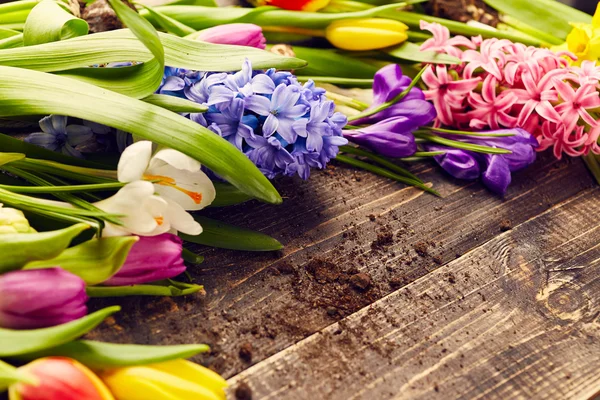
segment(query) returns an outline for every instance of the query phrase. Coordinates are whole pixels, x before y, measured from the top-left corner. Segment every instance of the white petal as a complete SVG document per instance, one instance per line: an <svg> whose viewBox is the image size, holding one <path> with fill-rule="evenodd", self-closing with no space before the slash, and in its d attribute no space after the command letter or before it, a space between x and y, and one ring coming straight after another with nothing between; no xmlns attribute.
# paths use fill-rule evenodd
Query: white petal
<svg viewBox="0 0 600 400"><path fill-rule="evenodd" d="M170 221L171 227L175 229L180 232L191 235L198 235L202 232L202 228L200 224L194 220L192 216L187 212L178 204L171 200L167 198L168 207L165 213L166 218Z"/></svg>
<svg viewBox="0 0 600 400"><path fill-rule="evenodd" d="M118 232L120 230L140 235L154 235L168 231L170 228L169 220L163 216L168 206L166 201L158 196L154 195L154 187L151 182L143 181L136 181L126 185L122 188L113 196L93 204L105 212L122 215L121 220L124 224L122 227L112 227L107 234L112 234L114 229Z"/></svg>
<svg viewBox="0 0 600 400"><path fill-rule="evenodd" d="M166 197L176 202L186 210L199 210L211 204L216 195L216 191L212 182L204 172L199 170L192 172L177 169L169 165L165 165L158 168L147 170L148 174L156 177L161 176L170 178L168 185L155 183L155 191L164 197Z"/></svg>
<svg viewBox="0 0 600 400"><path fill-rule="evenodd" d="M121 155L118 165L118 180L121 182L132 182L141 179L150 161L152 153L152 142L148 141L139 141L127 147Z"/></svg>
<svg viewBox="0 0 600 400"><path fill-rule="evenodd" d="M200 170L200 163L192 158L176 150L166 148L158 151L152 158L150 162L149 169L153 169L161 166L165 164L171 165L177 169L193 172Z"/></svg>

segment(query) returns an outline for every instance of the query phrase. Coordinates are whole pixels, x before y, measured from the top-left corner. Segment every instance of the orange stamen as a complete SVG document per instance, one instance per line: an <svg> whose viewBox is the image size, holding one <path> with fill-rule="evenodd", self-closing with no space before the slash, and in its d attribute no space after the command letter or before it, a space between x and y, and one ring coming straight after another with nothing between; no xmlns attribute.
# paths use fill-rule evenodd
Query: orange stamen
<svg viewBox="0 0 600 400"><path fill-rule="evenodd" d="M162 217L156 217L154 218L158 225L161 226L164 222L164 218Z"/></svg>
<svg viewBox="0 0 600 400"><path fill-rule="evenodd" d="M202 200L202 194L198 192L193 192L186 189L180 187L176 185L175 179L166 176L150 175L144 175L145 180L158 181L153 183L165 186L168 186L180 191L189 196L193 200L195 204L200 204Z"/></svg>

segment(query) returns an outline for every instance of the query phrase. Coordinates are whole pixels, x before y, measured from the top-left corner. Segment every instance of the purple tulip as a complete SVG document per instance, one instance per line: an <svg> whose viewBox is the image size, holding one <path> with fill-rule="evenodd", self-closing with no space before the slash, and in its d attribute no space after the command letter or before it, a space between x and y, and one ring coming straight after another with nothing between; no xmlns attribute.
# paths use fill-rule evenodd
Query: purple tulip
<svg viewBox="0 0 600 400"><path fill-rule="evenodd" d="M435 106L426 100L422 90L414 86L410 91L401 101L371 116L366 117L350 122L354 125L360 125L374 123L390 118L401 116L409 118L418 126L424 126L430 123L436 116ZM399 65L391 64L380 69L374 76L373 89L373 108L391 100L407 88L411 82L411 78L404 76Z"/></svg>
<svg viewBox="0 0 600 400"><path fill-rule="evenodd" d="M220 44L235 45L251 47L262 49L266 49L266 40L262 32L262 28L254 24L238 23L217 26L200 31L199 33L195 38L198 40L216 44Z"/></svg>
<svg viewBox="0 0 600 400"><path fill-rule="evenodd" d="M445 151L445 154L433 157L443 169L451 175L460 179L475 179L481 175L482 181L487 188L496 193L504 195L511 181L511 173L520 170L533 163L536 158L535 148L539 146L538 142L533 136L523 129L517 128L513 129L499 130L485 133L494 134L514 133L514 136L485 137L472 137L461 135L443 135L454 140L510 150L511 154L485 154L434 145L426 145L427 151Z"/></svg>
<svg viewBox="0 0 600 400"><path fill-rule="evenodd" d="M417 149L415 139L412 133L418 127L412 119L405 117L393 117L367 127L354 130L344 130L343 134L345 138L357 144L368 148L382 155L390 157L407 157L413 155Z"/></svg>
<svg viewBox="0 0 600 400"><path fill-rule="evenodd" d="M164 233L156 236L143 236L134 244L129 253L124 264L117 273L102 284L112 286L121 286L145 283L164 279L171 278L184 272L186 268L182 256L182 239L175 235L168 233Z"/></svg>
<svg viewBox="0 0 600 400"><path fill-rule="evenodd" d="M60 268L56 268L14 271L0 275L0 327L12 329L32 329L48 327L61 324L86 316L87 308L85 304L88 299L85 289L85 282L77 276Z"/></svg>

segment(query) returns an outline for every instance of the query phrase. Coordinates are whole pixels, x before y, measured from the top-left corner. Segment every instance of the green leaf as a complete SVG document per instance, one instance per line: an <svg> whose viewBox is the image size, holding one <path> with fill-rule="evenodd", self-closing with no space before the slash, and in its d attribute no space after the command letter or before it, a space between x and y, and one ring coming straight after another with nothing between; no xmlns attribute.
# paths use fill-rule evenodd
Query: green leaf
<svg viewBox="0 0 600 400"><path fill-rule="evenodd" d="M296 56L307 61L308 66L294 72L299 75L330 76L341 78L372 79L379 68L370 64L349 56L343 55L331 49L317 49L305 47L294 46L293 50Z"/></svg>
<svg viewBox="0 0 600 400"><path fill-rule="evenodd" d="M460 59L444 54L437 53L432 51L420 51L420 46L414 43L409 42L405 42L397 47L382 50L386 53L396 58L418 62L441 64L459 64L461 63Z"/></svg>
<svg viewBox="0 0 600 400"><path fill-rule="evenodd" d="M249 251L271 251L283 249L283 245L275 239L262 233L242 228L205 217L196 216L194 217L201 225L204 231L199 235L193 236L180 233L179 236L186 241L213 247Z"/></svg>
<svg viewBox="0 0 600 400"><path fill-rule="evenodd" d="M0 116L12 116L61 114L81 118L114 127L167 147L177 150L195 159L249 195L270 203L281 203L281 198L270 182L247 157L234 146L208 129L186 118L159 107L68 78L19 68L0 67L0 79L3 83L0 87Z"/></svg>
<svg viewBox="0 0 600 400"><path fill-rule="evenodd" d="M484 2L501 13L509 15L543 32L548 33L556 37L564 40L573 27L568 24L571 22L579 22L591 24L592 16L554 0L538 0L534 1L526 0L484 0Z"/></svg>
<svg viewBox="0 0 600 400"><path fill-rule="evenodd" d="M177 21L161 13L146 5L141 5L147 11L163 30L167 32L181 37L196 33L196 31L188 26Z"/></svg>
<svg viewBox="0 0 600 400"><path fill-rule="evenodd" d="M0 65L12 66L48 72L55 72L133 97L142 98L152 94L149 90L153 87L152 82L155 67L147 62L152 59L152 54L128 29L107 32L34 46L11 48L0 50ZM305 66L307 62L294 58L283 57L266 51L248 47L218 45L181 38L166 34L159 34L165 50L165 61L168 66L205 71L239 71L246 57L251 61L254 68L259 69L273 67L281 69L291 69ZM113 68L89 68L90 65L110 63L110 62L132 61L145 63L131 67Z"/></svg>
<svg viewBox="0 0 600 400"><path fill-rule="evenodd" d="M133 296L181 296L196 293L203 289L203 285L190 284L169 280L158 281L147 284L124 286L88 286L86 290L89 297L110 297Z"/></svg>
<svg viewBox="0 0 600 400"><path fill-rule="evenodd" d="M185 99L174 96L157 94L154 94L142 99L143 101L166 109L170 111L181 113L205 113L208 109L207 107L201 104Z"/></svg>
<svg viewBox="0 0 600 400"><path fill-rule="evenodd" d="M94 285L104 282L118 272L125 262L130 249L139 239L135 236L126 236L122 237L110 237L98 239L92 239L73 247L68 248L54 258L31 262L25 265L24 269L31 269L50 268L58 266L80 277L89 285Z"/></svg>
<svg viewBox="0 0 600 400"><path fill-rule="evenodd" d="M52 348L69 342L83 335L91 330L101 323L106 317L120 310L120 306L111 306L103 309L71 322L51 327L31 330L15 330L0 328L0 357L7 357L16 356Z"/></svg>
<svg viewBox="0 0 600 400"><path fill-rule="evenodd" d="M25 154L19 153L0 153L0 166L11 163L11 162L20 160L25 158Z"/></svg>
<svg viewBox="0 0 600 400"><path fill-rule="evenodd" d="M3 39L15 36L21 34L19 31L8 29L0 28L0 39Z"/></svg>
<svg viewBox="0 0 600 400"><path fill-rule="evenodd" d="M200 264L204 262L204 257L201 255L196 254L189 250L185 248L183 248L182 253L182 258L187 262L194 264Z"/></svg>
<svg viewBox="0 0 600 400"><path fill-rule="evenodd" d="M48 259L58 256L71 242L76 236L90 226L83 224L76 224L60 230L46 232L14 234L2 234L0 237L0 265L0 273L18 269L22 267L30 261Z"/></svg>
<svg viewBox="0 0 600 400"><path fill-rule="evenodd" d="M59 356L72 358L92 369L99 370L111 368L150 364L179 359L186 359L198 354L210 351L209 346L204 344L160 346L106 343L95 341L81 340L68 343L42 351L18 356L19 360L30 361L43 357L52 356Z"/></svg>
<svg viewBox="0 0 600 400"><path fill-rule="evenodd" d="M3 151L25 154L29 158L49 160L66 164L84 167L105 169L110 167L77 158L68 156L58 152L52 151L36 145L31 144L21 140L16 139L8 135L0 134L0 148Z"/></svg>
<svg viewBox="0 0 600 400"><path fill-rule="evenodd" d="M33 377L22 371L20 371L15 367L1 360L0 361L0 394L4 391L11 385L15 383L22 382L32 384L36 384L37 380Z"/></svg>
<svg viewBox="0 0 600 400"><path fill-rule="evenodd" d="M54 0L43 0L32 9L27 18L23 31L23 38L25 46L57 41L79 36L87 35L89 30L87 22L74 16L65 10Z"/></svg>
<svg viewBox="0 0 600 400"><path fill-rule="evenodd" d="M243 203L252 199L252 197L241 191L237 188L229 184L225 183L217 182L213 182L214 186L216 190L216 197L209 207L220 207L233 205Z"/></svg>

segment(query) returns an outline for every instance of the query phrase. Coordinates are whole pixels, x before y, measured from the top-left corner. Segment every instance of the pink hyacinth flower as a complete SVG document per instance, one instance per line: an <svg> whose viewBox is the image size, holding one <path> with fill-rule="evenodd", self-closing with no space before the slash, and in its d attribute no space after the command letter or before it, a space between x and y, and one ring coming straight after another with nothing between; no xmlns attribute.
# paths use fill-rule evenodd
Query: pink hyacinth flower
<svg viewBox="0 0 600 400"><path fill-rule="evenodd" d="M588 135L584 131L584 127L582 126L577 127L574 131L566 131L564 123L553 123L549 121L545 121L542 125L541 136L537 138L540 143L540 148L537 150L544 150L552 146L554 155L557 159L561 159L563 151L567 155L576 157L587 153L584 146L588 139Z"/></svg>
<svg viewBox="0 0 600 400"><path fill-rule="evenodd" d="M476 47L471 40L463 36L456 36L450 39L450 32L447 28L438 23L428 23L422 20L420 22L420 29L429 31L433 34L433 38L427 40L421 45L420 50L423 51L433 51L439 53L444 53L459 58L463 52L458 46L462 46L471 49L475 49Z"/></svg>
<svg viewBox="0 0 600 400"><path fill-rule="evenodd" d="M481 95L476 93L470 93L468 100L473 109L466 114L470 119L469 126L476 129L482 129L489 127L494 130L500 129L501 127L512 128L516 126L517 118L510 115L510 110L517 100L517 96L509 92L503 92L499 97L496 93L497 81L493 75L488 75L484 81Z"/></svg>
<svg viewBox="0 0 600 400"><path fill-rule="evenodd" d="M503 81L503 76L502 69L506 62L506 55L502 49L513 44L509 40L488 39L483 41L479 50L467 50L462 55L461 60L468 63L465 68L464 72L465 78L471 78L474 72L477 68L481 68L493 76L499 81Z"/></svg>
<svg viewBox="0 0 600 400"><path fill-rule="evenodd" d="M588 134L588 138L584 145L585 145L585 155L591 151L595 154L600 154L600 146L598 142L600 138L600 124L598 124L592 128Z"/></svg>
<svg viewBox="0 0 600 400"><path fill-rule="evenodd" d="M560 96L563 102L555 107L556 110L560 115L566 126L566 131L569 132L573 131L577 125L580 117L588 124L593 127L597 124L593 117L588 113L587 109L600 107L600 98L595 86L591 84L583 85L574 90L572 86L560 80L554 79L554 85Z"/></svg>
<svg viewBox="0 0 600 400"><path fill-rule="evenodd" d="M521 75L524 89L511 89L506 91L516 95L518 99L516 103L524 105L518 116L517 123L518 126L524 126L531 115L534 111L547 120L557 123L561 121L561 117L550 102L558 100L558 95L556 90L554 90L554 84L553 79L562 79L565 74L565 70L557 69L546 74L539 80L534 79L530 71L526 71Z"/></svg>
<svg viewBox="0 0 600 400"><path fill-rule="evenodd" d="M579 84L591 84L598 85L600 78L600 66L597 66L595 61L584 60L580 67L571 67L569 70L574 74L567 75L567 79Z"/></svg>
<svg viewBox="0 0 600 400"><path fill-rule="evenodd" d="M480 81L480 78L466 79L454 81L452 77L448 72L446 66L438 65L436 67L437 76L433 71L433 67L429 66L422 75L423 82L427 85L428 89L423 91L427 99L433 102L438 114L438 121L446 125L451 125L454 120L453 113L463 108L463 104L467 94L476 88Z"/></svg>

